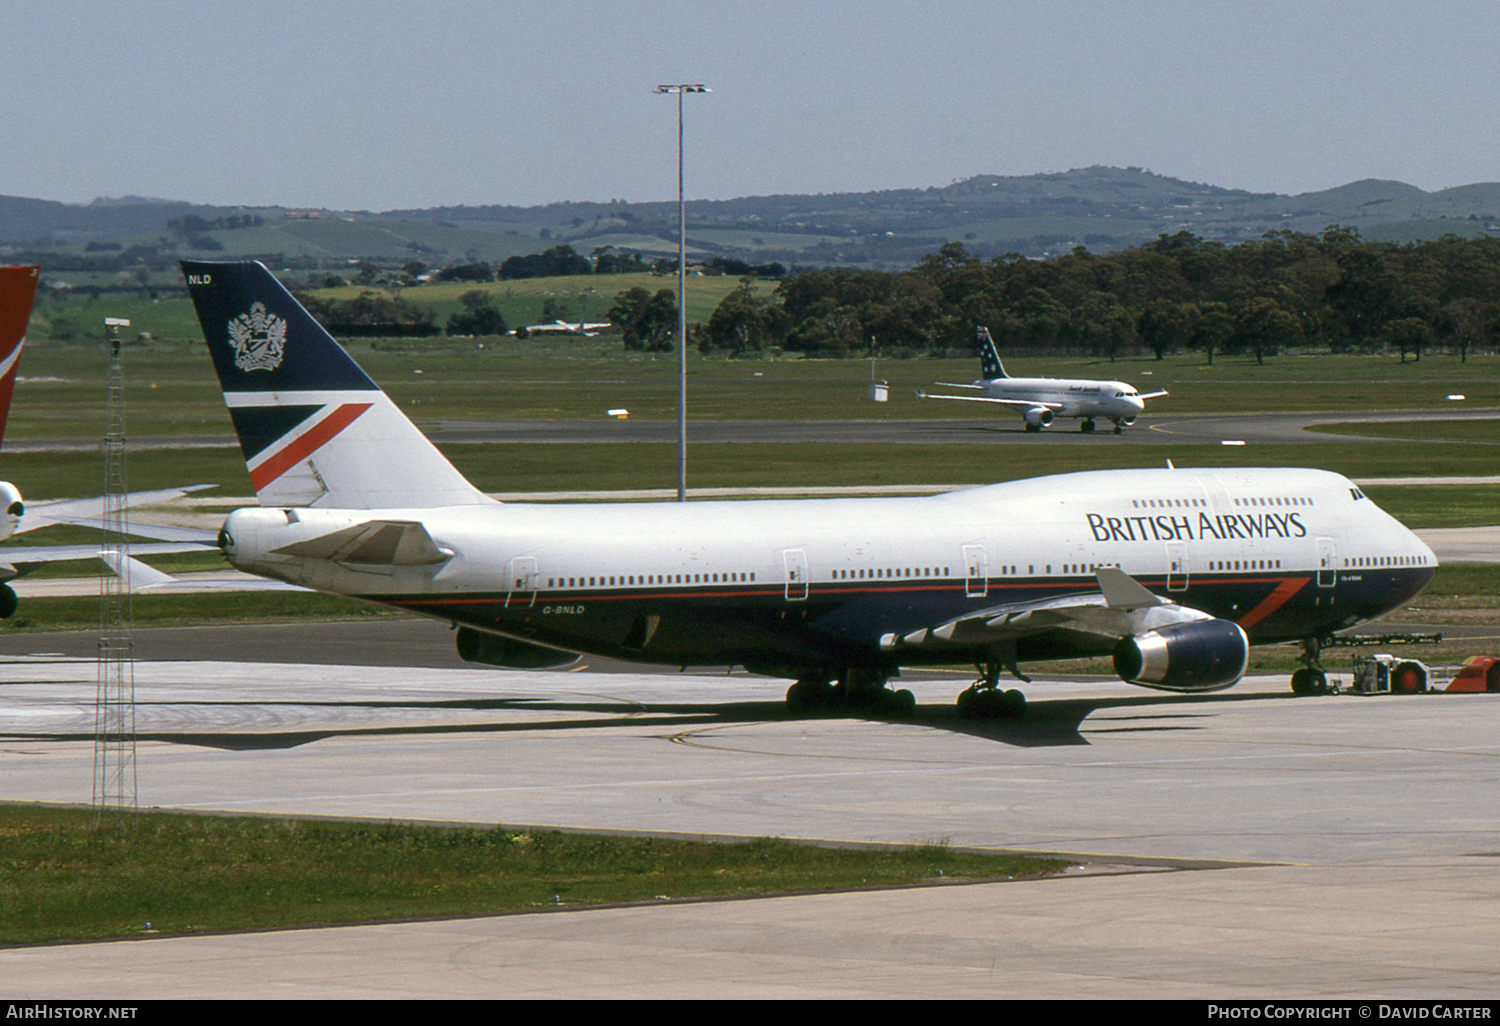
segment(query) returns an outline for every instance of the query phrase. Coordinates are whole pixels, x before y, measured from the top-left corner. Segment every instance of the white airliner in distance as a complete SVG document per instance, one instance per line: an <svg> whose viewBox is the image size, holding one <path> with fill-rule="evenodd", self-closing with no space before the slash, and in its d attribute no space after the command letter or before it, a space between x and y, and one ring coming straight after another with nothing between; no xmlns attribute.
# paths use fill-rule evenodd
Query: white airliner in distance
<svg viewBox="0 0 1500 1026"><path fill-rule="evenodd" d="M1001 404L1020 411L1028 432L1036 432L1051 425L1057 417L1080 420L1080 431L1094 432L1096 418L1114 421L1114 434L1119 434L1143 412L1145 399L1168 395L1165 390L1142 394L1126 382L1108 380L1010 377L1005 371L987 328L979 327L978 334L981 352L981 379L971 384L939 382L942 387L975 389L986 393L981 396L941 395L918 391L920 398Z"/></svg>
<svg viewBox="0 0 1500 1026"><path fill-rule="evenodd" d="M0 266L0 441L3 438L39 276L38 265ZM101 498L77 499L33 504L28 510L18 487L7 481L0 481L0 541L56 524L99 525L104 506ZM11 546L0 548L0 618L9 618L18 607L18 597L8 582L46 563L97 557L100 546L74 545L60 546ZM202 487L133 493L125 497L126 506L161 503ZM137 546L136 551L143 553L203 549L204 545L182 544Z"/></svg>
<svg viewBox="0 0 1500 1026"><path fill-rule="evenodd" d="M1434 575L1434 553L1341 475L1306 469L1173 469L1088 472L998 484L929 497L589 504L498 503L468 483L261 264L184 261L182 265L260 505L231 513L218 539L233 566L262 576L417 612L453 624L461 657L503 667L565 666L582 653L664 665L734 665L795 681L786 695L793 709L841 707L897 715L912 708L912 693L885 687L903 666L973 661L981 677L959 700L973 715L1016 715L1025 703L1019 691L999 691L998 676L1023 661L1111 654L1122 680L1194 693L1230 687L1244 674L1250 643L1303 640L1308 664L1293 681L1299 691L1318 687L1317 645L1332 632L1383 615L1418 593Z"/></svg>

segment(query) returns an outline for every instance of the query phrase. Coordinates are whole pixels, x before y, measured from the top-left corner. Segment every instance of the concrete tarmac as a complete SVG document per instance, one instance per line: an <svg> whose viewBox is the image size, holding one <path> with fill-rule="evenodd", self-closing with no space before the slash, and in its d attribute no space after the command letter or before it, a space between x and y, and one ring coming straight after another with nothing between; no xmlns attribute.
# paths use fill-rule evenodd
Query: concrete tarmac
<svg viewBox="0 0 1500 1026"><path fill-rule="evenodd" d="M919 714L909 722L785 717L781 683L743 675L510 671L417 665L253 661L195 658L187 633L136 665L139 799L147 807L593 829L726 838L774 835L827 842L926 843L1071 854L1092 870L1051 880L733 901L555 912L443 922L5 950L0 955L5 997L889 997L1494 998L1500 991L1493 941L1500 923L1500 814L1493 797L1500 768L1496 695L1292 698L1284 679L1252 679L1218 696L1176 697L1100 680L1036 681L1024 722L959 720L950 702L966 680L935 674L903 682L919 696ZM90 787L95 663L78 655L47 655L48 635L6 639L0 699L0 796L9 801L87 802Z"/></svg>

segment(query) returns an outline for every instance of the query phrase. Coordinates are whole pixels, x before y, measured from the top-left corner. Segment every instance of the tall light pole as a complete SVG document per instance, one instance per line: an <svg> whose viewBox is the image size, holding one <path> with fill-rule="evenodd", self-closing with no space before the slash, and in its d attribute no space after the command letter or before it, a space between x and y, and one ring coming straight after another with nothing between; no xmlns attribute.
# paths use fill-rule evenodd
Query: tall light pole
<svg viewBox="0 0 1500 1026"><path fill-rule="evenodd" d="M678 99L679 183L679 206L678 321L679 378L678 401L678 502L686 502L686 360L685 267L685 210L683 164L683 95L687 93L703 93L711 91L702 84L657 85L655 94L675 94Z"/></svg>

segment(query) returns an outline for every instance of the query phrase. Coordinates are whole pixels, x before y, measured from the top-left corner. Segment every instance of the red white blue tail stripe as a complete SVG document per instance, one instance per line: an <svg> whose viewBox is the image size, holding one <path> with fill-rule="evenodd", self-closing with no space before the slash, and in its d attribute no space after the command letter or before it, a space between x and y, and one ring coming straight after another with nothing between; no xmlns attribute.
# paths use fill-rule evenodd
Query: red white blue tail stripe
<svg viewBox="0 0 1500 1026"><path fill-rule="evenodd" d="M490 501L469 484L261 263L181 262L258 500L265 506L315 506L358 509L468 505Z"/></svg>

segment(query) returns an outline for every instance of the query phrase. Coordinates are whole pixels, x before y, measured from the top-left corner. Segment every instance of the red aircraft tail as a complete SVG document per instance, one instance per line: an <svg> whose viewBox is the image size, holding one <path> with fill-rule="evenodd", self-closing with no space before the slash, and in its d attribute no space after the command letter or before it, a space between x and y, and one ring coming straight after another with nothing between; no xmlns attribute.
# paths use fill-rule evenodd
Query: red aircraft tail
<svg viewBox="0 0 1500 1026"><path fill-rule="evenodd" d="M39 273L38 266L0 266L0 441L2 441L10 407L19 359L32 309Z"/></svg>

